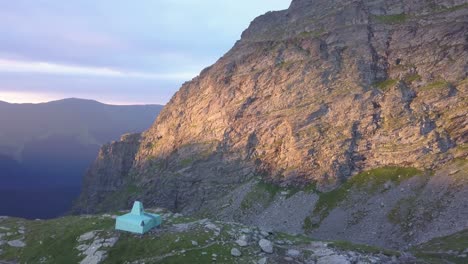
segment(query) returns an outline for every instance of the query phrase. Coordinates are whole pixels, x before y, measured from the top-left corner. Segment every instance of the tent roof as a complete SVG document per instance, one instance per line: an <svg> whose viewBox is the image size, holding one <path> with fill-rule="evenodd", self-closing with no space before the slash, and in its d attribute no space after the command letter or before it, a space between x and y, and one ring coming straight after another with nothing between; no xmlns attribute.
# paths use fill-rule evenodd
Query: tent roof
<svg viewBox="0 0 468 264"><path fill-rule="evenodd" d="M131 222L136 224L140 224L143 220L146 224L146 222L150 221L156 217L151 214L147 213L144 212L143 205L140 201L135 201L132 209L131 212L121 216L118 216L117 219L119 221Z"/></svg>

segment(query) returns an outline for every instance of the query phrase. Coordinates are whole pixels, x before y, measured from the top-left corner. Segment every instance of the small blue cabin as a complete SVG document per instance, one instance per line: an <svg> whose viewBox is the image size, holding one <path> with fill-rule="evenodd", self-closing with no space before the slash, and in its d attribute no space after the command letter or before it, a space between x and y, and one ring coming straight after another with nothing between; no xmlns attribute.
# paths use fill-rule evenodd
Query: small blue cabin
<svg viewBox="0 0 468 264"><path fill-rule="evenodd" d="M147 232L153 228L159 226L161 223L161 219L160 215L147 213L144 211L142 202L135 201L132 209L130 213L120 216L116 217L116 223L115 227L117 230L121 230L139 234L143 234Z"/></svg>

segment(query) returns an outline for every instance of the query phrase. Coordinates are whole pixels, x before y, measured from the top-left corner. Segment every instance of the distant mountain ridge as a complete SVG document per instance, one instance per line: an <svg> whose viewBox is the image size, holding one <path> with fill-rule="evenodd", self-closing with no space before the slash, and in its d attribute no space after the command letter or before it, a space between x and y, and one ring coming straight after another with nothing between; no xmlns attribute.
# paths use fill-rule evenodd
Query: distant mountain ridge
<svg viewBox="0 0 468 264"><path fill-rule="evenodd" d="M34 104L13 104L0 101L0 123L2 127L0 131L0 153L21 160L22 151L27 142L34 140L47 138L51 135L58 135L75 137L85 144L100 145L109 141L116 140L123 134L141 132L149 126L162 108L162 105L108 105L92 100L71 98L51 102Z"/></svg>
<svg viewBox="0 0 468 264"><path fill-rule="evenodd" d="M120 139L123 134L142 132L150 126L163 106L159 105L135 105L125 106L109 105L91 100L72 98L45 103L33 104L12 104L0 101L0 192L11 197L11 202L17 201L22 208L18 216L29 217L34 215L23 215L33 203L28 204L26 199L20 197L27 193L41 193L40 197L44 197L42 204L37 200L39 207L48 204L52 206L54 212L58 210L64 212L81 188L82 178L87 168L96 157L102 144ZM3 201L0 205L0 214L16 215L10 211L14 206ZM66 199L67 203L51 203L55 199ZM33 216L36 217L46 217L48 213ZM73 193L65 193L61 188L65 188ZM28 210L35 213L40 210ZM0 199L7 199L0 194ZM18 194L16 198L13 194Z"/></svg>

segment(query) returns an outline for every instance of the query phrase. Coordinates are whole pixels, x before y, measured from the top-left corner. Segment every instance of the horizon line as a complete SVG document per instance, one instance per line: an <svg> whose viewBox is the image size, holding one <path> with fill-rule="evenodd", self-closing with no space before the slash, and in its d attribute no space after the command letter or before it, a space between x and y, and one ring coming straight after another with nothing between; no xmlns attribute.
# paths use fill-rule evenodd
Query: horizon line
<svg viewBox="0 0 468 264"><path fill-rule="evenodd" d="M57 99L51 99L42 101L32 102L13 102L6 100L4 100L0 98L0 102L1 102L14 105L35 105L44 104L63 101L70 100L91 101L101 104L105 105L116 106L165 106L165 104L157 103L143 103L131 102L127 103L111 102L107 102L101 101L94 99L85 98L73 97L65 97L67 98Z"/></svg>

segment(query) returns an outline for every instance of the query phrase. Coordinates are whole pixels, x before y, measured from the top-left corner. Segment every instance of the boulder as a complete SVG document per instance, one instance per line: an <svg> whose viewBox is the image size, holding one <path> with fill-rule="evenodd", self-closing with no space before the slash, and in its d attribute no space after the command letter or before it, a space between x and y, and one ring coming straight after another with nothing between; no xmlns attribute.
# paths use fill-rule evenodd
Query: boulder
<svg viewBox="0 0 468 264"><path fill-rule="evenodd" d="M273 246L272 242L266 239L261 239L258 243L263 252L268 253L273 253Z"/></svg>

